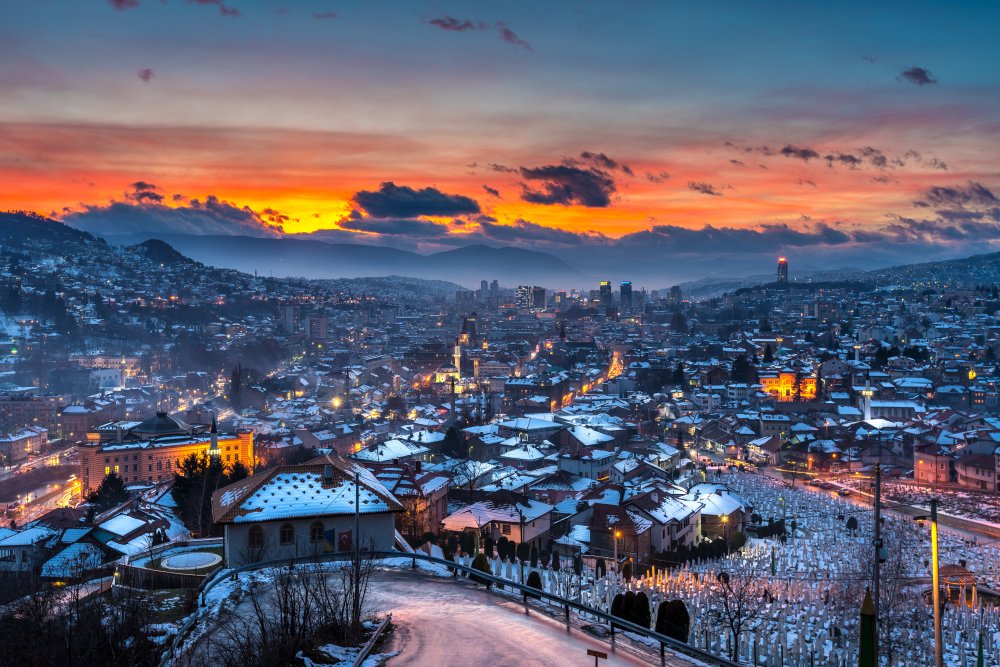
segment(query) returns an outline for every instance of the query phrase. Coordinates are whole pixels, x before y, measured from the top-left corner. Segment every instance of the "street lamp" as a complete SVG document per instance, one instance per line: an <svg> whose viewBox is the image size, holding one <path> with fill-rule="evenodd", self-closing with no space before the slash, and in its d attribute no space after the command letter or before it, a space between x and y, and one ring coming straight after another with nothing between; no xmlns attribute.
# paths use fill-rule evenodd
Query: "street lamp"
<svg viewBox="0 0 1000 667"><path fill-rule="evenodd" d="M618 553L618 541L621 537L622 534L620 530L615 529L613 533L614 558L615 564L615 572L617 576L619 568Z"/></svg>
<svg viewBox="0 0 1000 667"><path fill-rule="evenodd" d="M724 515L721 519L723 525L724 533L724 539L728 545L728 527L729 517Z"/></svg>
<svg viewBox="0 0 1000 667"><path fill-rule="evenodd" d="M934 667L943 667L943 661L942 624L941 617L939 579L939 555L937 521L937 498L931 498L930 503L930 524L932 559L932 596L934 627ZM922 524L927 516L917 516L913 518Z"/></svg>

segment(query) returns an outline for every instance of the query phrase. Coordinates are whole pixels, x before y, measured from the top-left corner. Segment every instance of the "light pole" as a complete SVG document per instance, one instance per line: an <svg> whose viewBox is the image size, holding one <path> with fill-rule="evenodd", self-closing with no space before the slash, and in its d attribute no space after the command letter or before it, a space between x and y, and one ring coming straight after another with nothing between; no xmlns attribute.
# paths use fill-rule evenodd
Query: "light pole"
<svg viewBox="0 0 1000 667"><path fill-rule="evenodd" d="M519 562L520 582L524 584L524 561L523 557L524 531L524 519L523 512L519 506L515 505L519 516L519 535L521 542L517 555Z"/></svg>
<svg viewBox="0 0 1000 667"><path fill-rule="evenodd" d="M724 534L724 538L727 545L729 544L728 535L728 528L729 516L723 515L721 519L723 526Z"/></svg>
<svg viewBox="0 0 1000 667"><path fill-rule="evenodd" d="M932 498L930 502L930 530L932 558L931 564L932 570L932 596L934 627L934 667L943 667L943 650L939 579L939 553L937 523L937 498ZM915 516L915 520L922 523L926 516Z"/></svg>
<svg viewBox="0 0 1000 667"><path fill-rule="evenodd" d="M621 531L616 529L613 532L613 538L614 556L615 568L616 580L618 573L619 569L618 552L618 541L621 536Z"/></svg>

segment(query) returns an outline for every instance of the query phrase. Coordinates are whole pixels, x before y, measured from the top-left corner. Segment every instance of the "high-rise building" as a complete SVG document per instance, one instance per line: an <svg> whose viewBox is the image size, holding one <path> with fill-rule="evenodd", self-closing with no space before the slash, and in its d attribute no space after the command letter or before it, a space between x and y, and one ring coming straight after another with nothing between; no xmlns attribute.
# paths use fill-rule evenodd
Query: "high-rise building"
<svg viewBox="0 0 1000 667"><path fill-rule="evenodd" d="M488 281L484 279L485 280L481 280L479 293L478 297L479 301L483 303L487 303L490 295L489 289L489 285Z"/></svg>
<svg viewBox="0 0 1000 667"><path fill-rule="evenodd" d="M518 307L527 309L531 308L532 300L532 290L531 286L525 285L520 285L516 287L515 298L515 302Z"/></svg>
<svg viewBox="0 0 1000 667"><path fill-rule="evenodd" d="M567 293L564 291L558 291L553 294L553 304L557 309L561 309L565 307L567 303Z"/></svg>
<svg viewBox="0 0 1000 667"><path fill-rule="evenodd" d="M783 285L788 283L788 262L786 256L781 256L778 258L777 275L777 282Z"/></svg>
<svg viewBox="0 0 1000 667"><path fill-rule="evenodd" d="M290 303L286 303L281 305L282 330L287 335L293 335L298 334L300 322L300 308L298 304Z"/></svg>
<svg viewBox="0 0 1000 667"><path fill-rule="evenodd" d="M542 287L534 286L531 291L531 307L537 309L544 309L546 306L546 290Z"/></svg>
<svg viewBox="0 0 1000 667"><path fill-rule="evenodd" d="M305 323L305 330L310 341L322 341L326 340L328 336L329 322L328 318L324 316L314 314L307 316Z"/></svg>
<svg viewBox="0 0 1000 667"><path fill-rule="evenodd" d="M620 284L620 307L622 312L631 312L633 303L632 283L629 281L622 281Z"/></svg>
<svg viewBox="0 0 1000 667"><path fill-rule="evenodd" d="M668 300L669 300L670 305L679 305L683 300L681 288L677 285L670 287Z"/></svg>
<svg viewBox="0 0 1000 667"><path fill-rule="evenodd" d="M612 294L612 289L610 281L606 280L600 282L599 291L599 295L600 305L602 309L607 309L613 307Z"/></svg>

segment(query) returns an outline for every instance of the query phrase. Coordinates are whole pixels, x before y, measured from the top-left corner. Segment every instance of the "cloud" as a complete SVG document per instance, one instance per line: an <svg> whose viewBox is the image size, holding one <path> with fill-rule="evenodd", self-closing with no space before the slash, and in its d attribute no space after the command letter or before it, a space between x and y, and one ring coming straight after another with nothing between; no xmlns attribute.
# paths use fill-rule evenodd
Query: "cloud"
<svg viewBox="0 0 1000 667"><path fill-rule="evenodd" d="M703 194L713 196L723 196L722 193L709 183L705 182L698 182L692 181L687 184L688 189Z"/></svg>
<svg viewBox="0 0 1000 667"><path fill-rule="evenodd" d="M439 18L429 19L426 23L449 32L456 32L481 31L496 29L498 35L502 41L534 51L531 46L517 35L503 22L498 22L490 24L481 21L463 20L447 15Z"/></svg>
<svg viewBox="0 0 1000 667"><path fill-rule="evenodd" d="M994 193L980 183L969 180L966 185L953 187L935 186L928 188L920 199L914 201L914 206L935 208L944 207L950 207L965 208L971 206L995 206L1000 205L1000 201Z"/></svg>
<svg viewBox="0 0 1000 667"><path fill-rule="evenodd" d="M484 221L479 224L483 235L486 239L508 243L531 245L539 243L549 245L572 246L590 242L607 240L603 236L586 233L582 234L556 228L541 225L522 219L517 219L513 224L498 224Z"/></svg>
<svg viewBox="0 0 1000 667"><path fill-rule="evenodd" d="M391 181L384 181L376 191L362 190L354 195L354 202L370 216L374 218L416 218L423 215L436 216L449 216L480 212L479 203L472 198L461 195L452 195L442 192L436 188L425 188L418 190L402 185L397 185Z"/></svg>
<svg viewBox="0 0 1000 667"><path fill-rule="evenodd" d="M85 205L82 210L71 210L61 217L64 223L77 228L101 235L148 234L152 236L170 234L272 236L280 236L280 231L251 209L228 202L211 195L202 200L190 199L186 205L174 207L164 205L150 194L159 195L152 190L156 187L146 183L138 182L132 185L132 191L126 202L113 201L107 205Z"/></svg>
<svg viewBox="0 0 1000 667"><path fill-rule="evenodd" d="M149 82L154 76L154 70L150 68L144 68L137 71L137 76L144 82Z"/></svg>
<svg viewBox="0 0 1000 667"><path fill-rule="evenodd" d="M569 205L576 204L588 207L605 207L610 206L612 195L616 193L616 186L614 180L606 171L593 167L586 169L564 165L548 165L534 168L520 167L520 174L524 180L541 182L537 189L523 183L521 197L526 202L548 205Z"/></svg>
<svg viewBox="0 0 1000 667"><path fill-rule="evenodd" d="M446 236L449 232L449 227L444 224L413 218L385 218L349 217L339 222L341 228L354 231L393 236L415 236L425 239Z"/></svg>
<svg viewBox="0 0 1000 667"><path fill-rule="evenodd" d="M661 171L657 173L647 172L644 174L647 180L654 183L662 183L671 178L671 175L665 171Z"/></svg>
<svg viewBox="0 0 1000 667"><path fill-rule="evenodd" d="M939 83L927 69L920 67L911 67L904 70L898 75L897 79L904 82L908 82L919 86L930 85Z"/></svg>
<svg viewBox="0 0 1000 667"><path fill-rule="evenodd" d="M801 159L808 162L810 159L819 158L819 153L811 148L799 147L791 145L786 145L779 151L781 155L792 158Z"/></svg>
<svg viewBox="0 0 1000 667"><path fill-rule="evenodd" d="M165 195L155 192L159 189L156 185L142 181L138 181L129 185L130 190L124 193L126 200L139 203L144 202L152 202L157 203L163 201Z"/></svg>
<svg viewBox="0 0 1000 667"><path fill-rule="evenodd" d="M518 169L495 163L490 163L487 167L493 171L503 173L517 173Z"/></svg>
<svg viewBox="0 0 1000 667"><path fill-rule="evenodd" d="M241 15L239 9L225 4L223 0L190 0L193 2L200 5L211 5L218 6L221 15L225 17L240 17Z"/></svg>
<svg viewBox="0 0 1000 667"><path fill-rule="evenodd" d="M108 0L108 3L117 10L122 11L129 9L137 8L140 4L140 0Z"/></svg>
<svg viewBox="0 0 1000 667"><path fill-rule="evenodd" d="M491 187L487 185L483 185L482 188L489 194L500 199L501 197L500 191L495 188Z"/></svg>
<svg viewBox="0 0 1000 667"><path fill-rule="evenodd" d="M523 47L529 51L533 51L532 46L518 36L503 23L498 23L497 26L501 39L506 42L514 45Z"/></svg>
<svg viewBox="0 0 1000 667"><path fill-rule="evenodd" d="M584 151L580 153L580 158L590 162L599 168L611 170L619 170L629 176L634 176L633 170L627 165L612 159L603 153L596 153L588 151Z"/></svg>
<svg viewBox="0 0 1000 667"><path fill-rule="evenodd" d="M319 20L334 19L340 17L336 12L328 11L326 12L314 13L313 16L314 18Z"/></svg>

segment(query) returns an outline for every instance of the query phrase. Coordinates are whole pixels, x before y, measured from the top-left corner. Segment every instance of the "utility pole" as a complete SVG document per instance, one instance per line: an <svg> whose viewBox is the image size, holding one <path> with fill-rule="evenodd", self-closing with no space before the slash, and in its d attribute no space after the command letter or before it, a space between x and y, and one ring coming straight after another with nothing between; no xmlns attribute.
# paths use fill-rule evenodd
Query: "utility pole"
<svg viewBox="0 0 1000 667"><path fill-rule="evenodd" d="M874 647L875 660L878 661L878 633L880 620L879 616L880 604L880 567L882 547L882 543L880 526L881 522L881 464L877 462L875 468L874 495L874 529L873 541L874 551L873 584L872 588L873 596L875 628Z"/></svg>
<svg viewBox="0 0 1000 667"><path fill-rule="evenodd" d="M939 580L939 559L937 517L937 498L932 498L930 502L931 524L932 570L932 601L934 608L934 663L935 667L943 667L942 621L941 614Z"/></svg>

